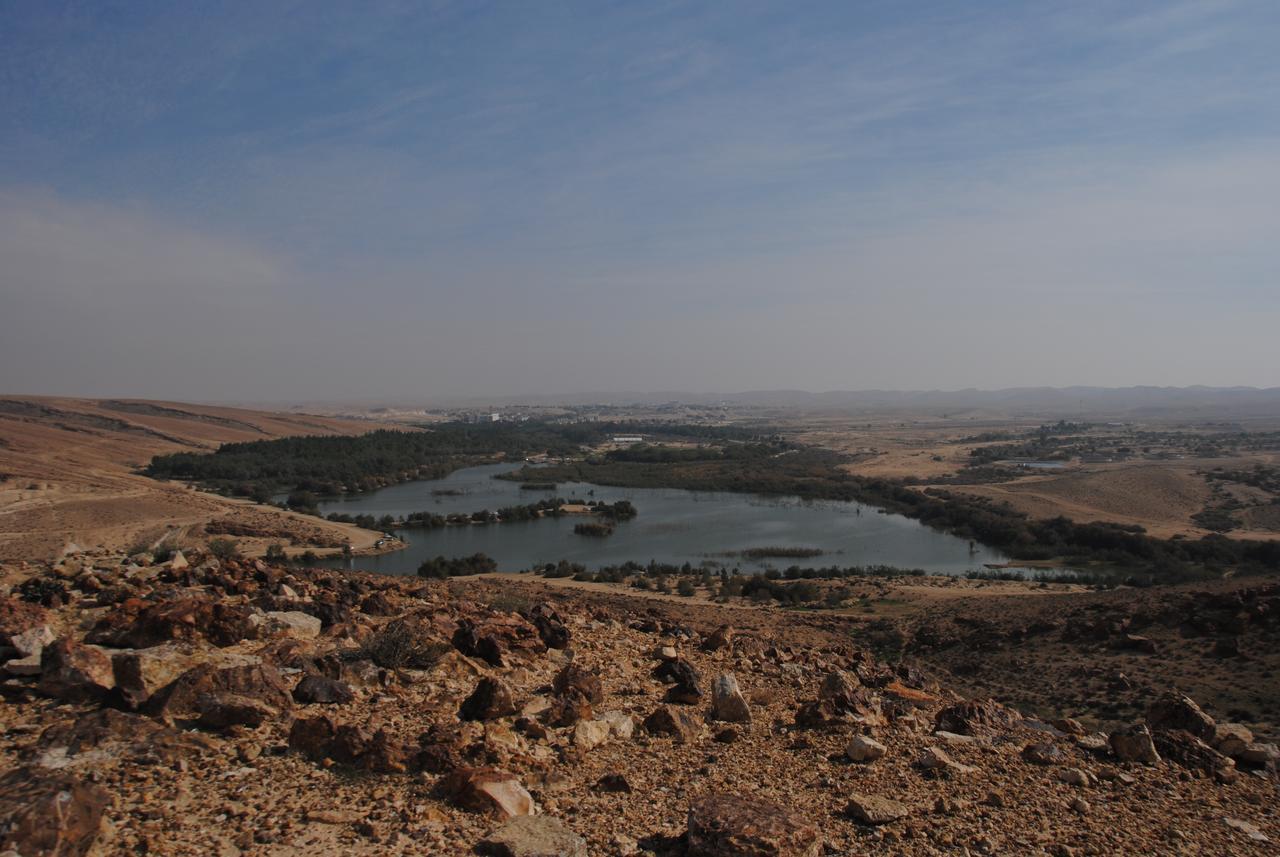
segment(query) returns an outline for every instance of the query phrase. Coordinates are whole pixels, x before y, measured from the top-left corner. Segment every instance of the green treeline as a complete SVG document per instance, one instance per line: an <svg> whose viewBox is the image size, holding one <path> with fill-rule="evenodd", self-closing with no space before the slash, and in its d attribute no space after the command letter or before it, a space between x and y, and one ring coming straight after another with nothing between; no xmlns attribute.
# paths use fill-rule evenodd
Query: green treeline
<svg viewBox="0 0 1280 857"><path fill-rule="evenodd" d="M756 438L758 431L719 427L621 423L558 424L530 422L489 424L447 423L434 425L421 431L378 430L359 436L293 437L224 445L213 453L178 453L154 457L144 473L155 478L191 481L217 491L267 502L274 493L293 492L302 495L335 495L368 491L407 480L441 478L460 468L500 460L518 459L539 453L562 458L581 454L584 446L596 444L619 432L637 432L657 438L726 442ZM539 475L532 480L546 484Z"/></svg>
<svg viewBox="0 0 1280 857"><path fill-rule="evenodd" d="M836 453L812 449L801 449L743 460L707 460L661 464L599 460L540 468L539 477L561 481L579 481L626 487L669 487L703 491L729 491L860 502L910 517L936 529L994 547L1019 560L1060 559L1073 565L1101 564L1126 573L1132 583L1171 582L1218 574L1226 568L1263 571L1280 569L1280 542L1234 540L1214 534L1200 539L1156 539L1140 528L1099 522L1077 523L1063 517L1035 521L1003 504L935 488L919 490L900 481L855 476L838 468L844 459Z"/></svg>
<svg viewBox="0 0 1280 857"><path fill-rule="evenodd" d="M329 521L353 524L362 528L389 531L395 529L431 529L460 525L508 523L534 520L545 517L560 517L566 514L561 507L570 504L580 504L586 506L591 514L609 521L629 520L637 515L637 510L630 501L622 500L615 502L566 500L557 497L544 499L534 503L500 507L497 511L481 510L469 513L451 513L443 515L428 511L411 512L401 520L389 515L378 517L366 514L331 513L324 517ZM305 505L296 507L305 510Z"/></svg>
<svg viewBox="0 0 1280 857"><path fill-rule="evenodd" d="M477 553L470 556L448 558L441 556L424 561L417 570L417 576L442 579L453 577L497 572L497 563L484 553Z"/></svg>

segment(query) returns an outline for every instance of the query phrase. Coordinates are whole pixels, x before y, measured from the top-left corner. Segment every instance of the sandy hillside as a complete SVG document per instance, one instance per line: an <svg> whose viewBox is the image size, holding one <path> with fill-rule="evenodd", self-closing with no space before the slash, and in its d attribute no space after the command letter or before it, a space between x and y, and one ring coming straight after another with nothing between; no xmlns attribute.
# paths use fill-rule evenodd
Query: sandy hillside
<svg viewBox="0 0 1280 857"><path fill-rule="evenodd" d="M1016 508L1034 517L1043 518L1065 515L1079 521L1106 521L1144 526L1152 535L1167 537L1180 533L1191 537L1206 533L1191 522L1191 516L1203 509L1211 493L1205 479L1191 467L1160 463L1113 466L1095 470L1077 471L998 484L962 487L964 492L1008 502Z"/></svg>
<svg viewBox="0 0 1280 857"><path fill-rule="evenodd" d="M0 395L0 535L0 558L29 559L59 555L69 543L122 548L142 540L156 540L169 533L186 534L210 521L228 521L232 530L262 535L245 540L246 549L271 540L332 548L349 539L357 549L371 544L376 535L353 528L197 492L135 474L152 456L184 450L210 451L227 442L260 440L291 435L359 434L382 426L373 422L306 415L263 412L212 406L130 400L94 400Z"/></svg>

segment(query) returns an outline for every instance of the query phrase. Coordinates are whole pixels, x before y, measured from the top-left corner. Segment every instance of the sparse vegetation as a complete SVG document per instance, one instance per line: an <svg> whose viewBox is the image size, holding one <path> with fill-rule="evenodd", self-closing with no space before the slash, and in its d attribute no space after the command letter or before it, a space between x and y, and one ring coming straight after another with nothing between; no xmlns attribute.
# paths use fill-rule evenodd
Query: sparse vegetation
<svg viewBox="0 0 1280 857"><path fill-rule="evenodd" d="M491 573L497 571L497 565L495 561L483 553L477 553L470 556L462 557L448 558L441 556L424 561L418 568L417 576L442 579L452 577Z"/></svg>

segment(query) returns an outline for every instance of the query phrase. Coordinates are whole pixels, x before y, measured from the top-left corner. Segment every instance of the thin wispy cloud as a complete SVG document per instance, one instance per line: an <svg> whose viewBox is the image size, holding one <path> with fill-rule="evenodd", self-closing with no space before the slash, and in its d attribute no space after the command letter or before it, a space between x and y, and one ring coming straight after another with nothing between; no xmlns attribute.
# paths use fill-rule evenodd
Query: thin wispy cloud
<svg viewBox="0 0 1280 857"><path fill-rule="evenodd" d="M217 295L247 295L259 312L237 332L238 354L218 357L256 399L387 393L416 395L612 388L919 387L1054 383L1272 383L1278 345L1190 333L1210 303L1218 323L1255 327L1241 300L1274 301L1280 190L1280 8L1258 1L1040 4L744 3L722 8L620 4L452 4L369 7L276 3L218 11L138 3L115 15L88 4L9 6L0 11L0 216L11 234L0 242L0 293L7 307L0 329L11 351L57 324L109 368L124 346L89 317L59 320L58 303L78 294L150 330L181 324L185 306L215 313L220 331L196 324L182 341L207 357L237 318ZM67 367L30 368L8 358L0 387L92 392L236 397L179 356L161 373L139 362L88 387ZM1059 304L1064 317L1095 332L1087 358L1037 349L1012 361L998 345L1039 338L1025 308L1032 300ZM932 331L910 359L876 360L912 329ZM1149 319L1123 335L1114 322L1142 308Z"/></svg>

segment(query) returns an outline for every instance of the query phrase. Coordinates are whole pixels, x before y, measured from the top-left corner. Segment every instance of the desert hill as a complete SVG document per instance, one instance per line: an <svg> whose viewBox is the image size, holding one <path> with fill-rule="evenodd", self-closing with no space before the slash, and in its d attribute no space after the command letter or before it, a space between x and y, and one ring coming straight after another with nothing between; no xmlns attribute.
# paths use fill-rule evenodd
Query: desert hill
<svg viewBox="0 0 1280 857"><path fill-rule="evenodd" d="M155 455L183 451L211 451L223 443L269 439L291 435L360 434L383 426L372 421L180 403L123 399L84 399L0 395L0 558L31 559L59 556L69 545L101 545L119 549L192 530L214 519L235 521L233 529L247 533L260 532L265 539L332 548L349 539L357 549L372 542L374 536L364 531L160 483L135 473Z"/></svg>

